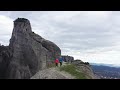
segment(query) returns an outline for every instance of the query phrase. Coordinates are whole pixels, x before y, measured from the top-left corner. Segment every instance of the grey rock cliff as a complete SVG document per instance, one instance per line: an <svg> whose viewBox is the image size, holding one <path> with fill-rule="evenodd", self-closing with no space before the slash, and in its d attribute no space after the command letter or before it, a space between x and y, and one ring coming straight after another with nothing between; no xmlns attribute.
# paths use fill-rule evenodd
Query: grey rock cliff
<svg viewBox="0 0 120 90"><path fill-rule="evenodd" d="M5 79L6 77L6 71L8 68L9 63L11 58L11 53L8 46L0 46L0 77L1 79Z"/></svg>
<svg viewBox="0 0 120 90"><path fill-rule="evenodd" d="M19 18L14 21L14 26L11 39L10 40L9 49L11 52L11 58L7 59L9 62L8 61L8 66L5 73L7 75L6 78L13 79L28 79L35 74L40 70L47 68L47 65L51 63L54 59L59 57L61 55L61 51L59 47L57 45L50 41L46 40L40 36L32 32L32 27L31 29L30 21L27 19L23 18Z"/></svg>

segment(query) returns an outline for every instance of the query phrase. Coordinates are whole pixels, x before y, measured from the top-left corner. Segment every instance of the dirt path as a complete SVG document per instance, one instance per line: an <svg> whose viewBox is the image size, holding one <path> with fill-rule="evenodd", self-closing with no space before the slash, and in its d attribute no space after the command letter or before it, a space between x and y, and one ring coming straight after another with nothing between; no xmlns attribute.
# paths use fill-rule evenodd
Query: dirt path
<svg viewBox="0 0 120 90"><path fill-rule="evenodd" d="M76 77L71 76L69 73L62 71L59 70L59 67L55 67L51 68L40 71L37 73L32 77L30 78L33 79L73 79ZM65 64L66 63L62 64L65 65Z"/></svg>

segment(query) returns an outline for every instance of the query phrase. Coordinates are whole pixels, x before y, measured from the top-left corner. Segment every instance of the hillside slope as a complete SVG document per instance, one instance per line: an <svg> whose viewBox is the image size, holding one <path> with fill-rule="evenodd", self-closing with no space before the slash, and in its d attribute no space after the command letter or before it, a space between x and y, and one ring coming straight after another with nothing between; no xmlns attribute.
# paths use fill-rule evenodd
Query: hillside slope
<svg viewBox="0 0 120 90"><path fill-rule="evenodd" d="M71 63L72 64L65 64L64 62L62 67L54 67L47 69L43 69L45 70L40 71L30 78L33 79L97 79L97 78L94 74L90 69L92 69L88 66L82 65L83 66L76 67L76 65L75 65Z"/></svg>

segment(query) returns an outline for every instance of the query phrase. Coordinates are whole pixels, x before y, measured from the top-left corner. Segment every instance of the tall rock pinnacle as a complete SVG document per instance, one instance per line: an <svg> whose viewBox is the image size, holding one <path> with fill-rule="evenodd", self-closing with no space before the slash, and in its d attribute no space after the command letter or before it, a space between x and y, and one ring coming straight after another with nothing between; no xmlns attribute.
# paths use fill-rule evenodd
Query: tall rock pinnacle
<svg viewBox="0 0 120 90"><path fill-rule="evenodd" d="M7 78L18 79L27 79L34 75L36 73L40 70L47 68L47 66L51 63L53 63L55 58L59 58L60 54L61 56L61 51L59 47L57 45L50 41L46 40L40 36L32 32L31 26L29 20L24 18L19 18L14 21L14 26L11 39L10 38L10 42L9 47L12 53L12 54L8 68L7 73Z"/></svg>
<svg viewBox="0 0 120 90"><path fill-rule="evenodd" d="M19 18L14 21L14 26L12 34L12 38L10 40L10 46L13 46L11 44L15 43L13 42L20 39L17 38L23 36L26 37L25 35L27 35L27 34L32 32L30 23L28 19L23 18Z"/></svg>

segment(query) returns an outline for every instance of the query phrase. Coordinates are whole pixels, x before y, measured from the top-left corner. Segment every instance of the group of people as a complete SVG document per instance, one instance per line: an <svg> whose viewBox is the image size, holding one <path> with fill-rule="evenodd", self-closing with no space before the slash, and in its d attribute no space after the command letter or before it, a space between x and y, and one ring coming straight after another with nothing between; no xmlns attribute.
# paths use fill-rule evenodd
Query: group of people
<svg viewBox="0 0 120 90"><path fill-rule="evenodd" d="M55 60L55 65L58 67L59 62L61 67L62 65L63 60L61 56L60 58Z"/></svg>

